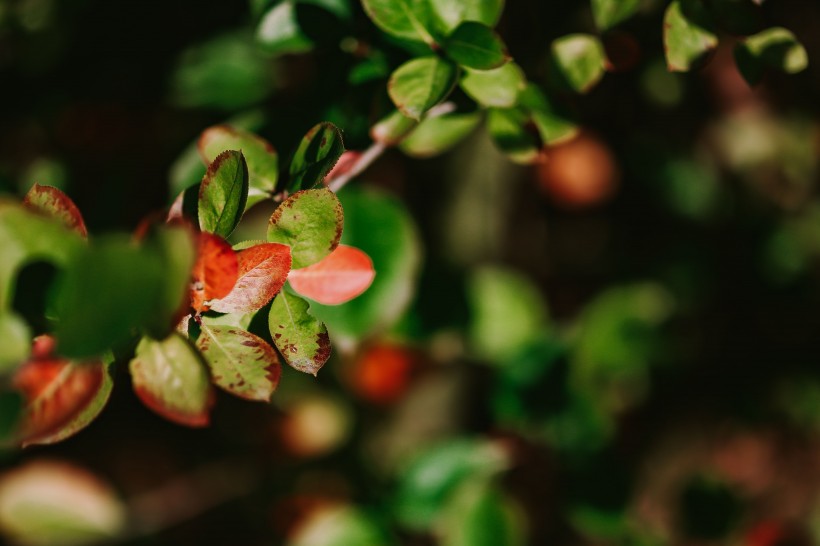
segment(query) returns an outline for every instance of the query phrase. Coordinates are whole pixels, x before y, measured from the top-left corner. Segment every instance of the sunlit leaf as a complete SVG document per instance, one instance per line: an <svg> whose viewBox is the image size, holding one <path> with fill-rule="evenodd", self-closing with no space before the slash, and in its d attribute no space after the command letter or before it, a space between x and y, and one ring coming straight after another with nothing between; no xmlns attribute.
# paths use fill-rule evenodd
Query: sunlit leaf
<svg viewBox="0 0 820 546"><path fill-rule="evenodd" d="M288 279L292 288L301 295L326 305L336 305L344 303L363 293L371 284L375 275L372 262L368 256L359 249L345 245L339 245L333 252L319 262L308 267L291 271Z"/></svg>
<svg viewBox="0 0 820 546"><path fill-rule="evenodd" d="M370 135L373 140L387 146L393 146L401 142L404 137L417 126L418 122L404 115L397 110L392 112L375 124L370 131Z"/></svg>
<svg viewBox="0 0 820 546"><path fill-rule="evenodd" d="M210 163L200 186L198 205L198 221L202 231L216 234L225 237L229 236L239 222L245 209L249 190L249 180L248 167L242 152L236 151L226 151L221 153Z"/></svg>
<svg viewBox="0 0 820 546"><path fill-rule="evenodd" d="M749 37L742 42L738 43L735 49L735 57L739 69L746 81L753 85L759 82L766 68L773 68L789 74L794 74L805 70L808 65L808 56L804 47L789 30L779 27L771 28Z"/></svg>
<svg viewBox="0 0 820 546"><path fill-rule="evenodd" d="M260 338L244 330L227 326L210 326L204 323L201 326L201 332L196 344L210 368L213 380L216 385L230 393L249 400L269 401L278 384L281 371L278 355L269 344Z"/></svg>
<svg viewBox="0 0 820 546"><path fill-rule="evenodd" d="M0 476L0 530L16 543L34 546L67 546L112 540L124 529L126 522L126 510L110 486L85 470L63 462L39 460L11 470Z"/></svg>
<svg viewBox="0 0 820 546"><path fill-rule="evenodd" d="M478 103L484 106L505 108L514 106L520 93L526 85L526 79L523 72L514 62L509 62L500 67L489 71L466 70L460 84L465 93Z"/></svg>
<svg viewBox="0 0 820 546"><path fill-rule="evenodd" d="M425 42L431 44L435 42L431 32L433 21L429 0L362 0L362 4L367 14L374 23L385 32L391 35L405 40Z"/></svg>
<svg viewBox="0 0 820 546"><path fill-rule="evenodd" d="M45 186L35 183L26 195L23 204L30 209L56 219L85 238L87 238L88 234L82 215L72 200L64 193L55 187Z"/></svg>
<svg viewBox="0 0 820 546"><path fill-rule="evenodd" d="M605 71L605 53L600 39L592 35L580 34L573 34L559 38L552 43L552 58L554 65L561 76L572 89L580 93L586 93L600 81Z"/></svg>
<svg viewBox="0 0 820 546"><path fill-rule="evenodd" d="M374 520L361 511L350 506L338 505L319 509L310 514L304 521L300 523L293 536L287 541L286 546L382 546L389 543Z"/></svg>
<svg viewBox="0 0 820 546"><path fill-rule="evenodd" d="M344 216L341 204L334 193L326 188L297 192L282 203L274 212L270 219L267 235L268 241L284 244L291 247L292 268L299 269L316 263L332 252L339 244L344 224Z"/></svg>
<svg viewBox="0 0 820 546"><path fill-rule="evenodd" d="M528 110L537 129L543 143L547 145L555 145L575 137L579 131L578 125L557 112L547 100L542 91L535 84L528 84L519 97L519 101L522 107Z"/></svg>
<svg viewBox="0 0 820 546"><path fill-rule="evenodd" d="M178 333L174 333L164 340L156 341L146 337L141 340L137 347L135 357L129 362L129 368L135 393L147 407L167 419L179 424L194 427L201 427L209 424L209 413L214 397L209 374L200 354L187 340Z"/></svg>
<svg viewBox="0 0 820 546"><path fill-rule="evenodd" d="M290 366L299 371L315 375L329 358L331 350L330 342L325 325L310 314L308 302L295 295L282 291L274 300L269 313L269 327L272 338L277 348Z"/></svg>
<svg viewBox="0 0 820 546"><path fill-rule="evenodd" d="M462 66L479 70L487 70L499 67L509 60L505 45L498 36L490 27L474 21L464 21L447 38L442 46L449 57Z"/></svg>
<svg viewBox="0 0 820 546"><path fill-rule="evenodd" d="M674 0L667 9L664 20L664 44L666 52L668 70L683 72L690 70L703 56L717 47L718 39L711 17L705 6L698 0Z"/></svg>
<svg viewBox="0 0 820 546"><path fill-rule="evenodd" d="M249 193L246 208L250 208L255 203L269 197L276 189L278 174L278 155L270 143L258 136L248 131L227 125L218 125L206 129L201 135L198 141L197 146L200 155L207 164L213 162L220 153L229 150L240 150L246 159L249 175Z"/></svg>
<svg viewBox="0 0 820 546"><path fill-rule="evenodd" d="M415 58L405 63L395 70L388 81L388 92L394 104L407 117L418 120L423 116L426 111L443 100L453 88L457 80L458 68L449 61L433 56Z"/></svg>
<svg viewBox="0 0 820 546"><path fill-rule="evenodd" d="M32 335L29 325L17 314L11 311L0 311L0 345L0 375L14 368L26 360L29 355Z"/></svg>
<svg viewBox="0 0 820 546"><path fill-rule="evenodd" d="M429 0L438 23L442 26L444 31L450 32L465 21L475 21L492 28L496 25L502 13L504 5L504 0L461 0L457 1L447 0Z"/></svg>
<svg viewBox="0 0 820 546"><path fill-rule="evenodd" d="M216 235L202 232L199 237L198 246L198 256L192 272L191 307L198 311L204 311L208 309L207 302L213 299L220 299L228 296L235 285L239 274L238 258L236 253L226 241Z"/></svg>
<svg viewBox="0 0 820 546"><path fill-rule="evenodd" d="M481 120L481 115L477 112L460 114L456 113L426 118L400 144L400 149L412 157L423 158L430 157L443 153L459 143L471 133Z"/></svg>
<svg viewBox="0 0 820 546"><path fill-rule="evenodd" d="M291 265L290 247L276 243L262 243L237 252L238 266L238 276L235 284L230 293L223 298L211 301L210 306L213 310L224 313L250 313L264 307L281 289L288 277Z"/></svg>
<svg viewBox="0 0 820 546"><path fill-rule="evenodd" d="M267 52L276 54L295 53L300 53L311 50L314 44L300 29L296 16L296 0L283 0L267 11L260 21L256 31L256 39Z"/></svg>
<svg viewBox="0 0 820 546"><path fill-rule="evenodd" d="M641 8L641 0L591 0L591 4L594 20L599 30L603 31L607 30L632 17Z"/></svg>
<svg viewBox="0 0 820 546"><path fill-rule="evenodd" d="M472 480L459 487L447 504L442 520L438 527L443 537L442 546L523 546L527 543L524 525L525 519L519 508L487 480Z"/></svg>
<svg viewBox="0 0 820 546"><path fill-rule="evenodd" d="M289 170L290 176L289 191L293 192L312 188L322 183L328 173L335 165L345 150L340 131L334 124L323 122L313 127L303 138L291 162Z"/></svg>
<svg viewBox="0 0 820 546"><path fill-rule="evenodd" d="M528 129L530 118L522 108L489 108L487 114L487 130L496 146L513 161L517 163L527 164L535 162L538 158L540 153L540 143L536 134Z"/></svg>

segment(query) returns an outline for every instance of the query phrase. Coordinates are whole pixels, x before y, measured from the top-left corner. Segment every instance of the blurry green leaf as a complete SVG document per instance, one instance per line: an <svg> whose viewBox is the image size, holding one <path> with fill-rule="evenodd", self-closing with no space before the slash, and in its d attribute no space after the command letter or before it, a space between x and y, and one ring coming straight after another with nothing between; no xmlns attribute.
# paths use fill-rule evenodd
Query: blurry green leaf
<svg viewBox="0 0 820 546"><path fill-rule="evenodd" d="M429 0L440 25L447 34L466 21L475 21L492 28L496 25L500 18L504 7L504 0L461 0L457 1L447 0Z"/></svg>
<svg viewBox="0 0 820 546"><path fill-rule="evenodd" d="M465 21L456 28L445 40L443 46L446 53L452 60L465 67L480 70L487 70L499 67L509 60L505 45L494 31L486 25L472 21Z"/></svg>
<svg viewBox="0 0 820 546"><path fill-rule="evenodd" d="M481 356L497 363L506 359L513 353L520 351L530 343L544 335L548 331L549 323L543 297L531 282L514 271L491 267L484 267L473 272L468 282L468 295L472 311L470 330L470 338L475 351Z"/></svg>
<svg viewBox="0 0 820 546"><path fill-rule="evenodd" d="M520 104L529 111L543 143L547 145L556 145L577 135L579 130L577 125L565 117L557 113L538 87L533 84L528 84L521 94L519 100Z"/></svg>
<svg viewBox="0 0 820 546"><path fill-rule="evenodd" d="M178 195L188 189L199 184L206 171L206 166L202 164L202 159L197 147L197 142L195 141L188 145L172 164L169 170L169 188L172 197Z"/></svg>
<svg viewBox="0 0 820 546"><path fill-rule="evenodd" d="M336 126L328 122L322 122L311 128L303 138L291 161L289 169L290 179L288 190L294 192L305 189L309 189L321 184L327 174L337 162L345 150L341 134Z"/></svg>
<svg viewBox="0 0 820 546"><path fill-rule="evenodd" d="M385 32L400 39L425 42L432 45L436 41L431 34L432 22L432 13L428 0L362 0L362 4L367 14L374 23Z"/></svg>
<svg viewBox="0 0 820 546"><path fill-rule="evenodd" d="M0 391L0 448L10 447L16 440L17 432L22 414L24 401L20 393L13 391Z"/></svg>
<svg viewBox="0 0 820 546"><path fill-rule="evenodd" d="M514 106L518 99L519 94L526 85L526 81L523 71L513 62L509 62L498 68L487 71L466 70L460 84L465 93L482 106L506 108Z"/></svg>
<svg viewBox="0 0 820 546"><path fill-rule="evenodd" d="M310 515L300 525L294 535L286 542L286 546L384 546L389 543L374 521L361 511L352 507L342 505L329 507L317 510Z"/></svg>
<svg viewBox="0 0 820 546"><path fill-rule="evenodd" d="M29 326L20 316L11 311L0 311L0 346L0 375L12 370L26 360L30 352L31 342L33 337Z"/></svg>
<svg viewBox="0 0 820 546"><path fill-rule="evenodd" d="M592 11L595 22L599 30L605 31L632 17L639 9L641 5L641 0L591 0Z"/></svg>
<svg viewBox="0 0 820 546"><path fill-rule="evenodd" d="M281 369L278 356L271 346L260 338L244 330L225 326L210 326L203 322L201 326L201 333L196 343L211 371L214 383L231 394L250 400L269 402L274 391L278 385Z"/></svg>
<svg viewBox="0 0 820 546"><path fill-rule="evenodd" d="M697 61L701 59L704 55L717 47L718 39L711 17L705 6L698 0L674 0L667 9L664 20L664 44L666 52L668 70L684 72L689 71Z"/></svg>
<svg viewBox="0 0 820 546"><path fill-rule="evenodd" d="M446 442L428 449L415 458L400 474L394 501L394 513L401 525L415 531L430 530L442 515L442 510L453 496L459 486L467 482L476 481L494 475L507 465L506 454L495 445L479 440L458 439Z"/></svg>
<svg viewBox="0 0 820 546"><path fill-rule="evenodd" d="M674 159L665 163L661 171L662 179L666 181L664 185L665 196L675 210L679 213L697 219L704 219L714 212L719 205L721 194L721 181L715 167L707 162L701 161L681 159Z"/></svg>
<svg viewBox="0 0 820 546"><path fill-rule="evenodd" d="M299 269L316 263L331 253L339 244L344 224L344 215L341 203L333 192L327 189L316 189L297 192L282 203L274 212L270 219L267 234L268 241L285 244L291 247L292 269Z"/></svg>
<svg viewBox="0 0 820 546"><path fill-rule="evenodd" d="M147 407L163 417L178 424L194 427L207 426L210 420L209 413L213 400L213 391L208 372L200 354L187 339L175 332L163 341L156 341L146 337L141 340L137 347L135 357L128 363L134 389L137 395Z"/></svg>
<svg viewBox="0 0 820 546"><path fill-rule="evenodd" d="M76 231L83 237L87 238L88 233L82 216L79 210L70 198L60 190L54 187L41 185L36 182L28 192L23 202L24 206L57 220L67 227Z"/></svg>
<svg viewBox="0 0 820 546"><path fill-rule="evenodd" d="M600 81L605 71L605 53L600 39L592 35L580 34L573 34L559 38L552 43L552 60L559 73L571 88L580 93L586 93Z"/></svg>
<svg viewBox="0 0 820 546"><path fill-rule="evenodd" d="M263 47L265 51L276 54L301 53L311 50L314 43L300 30L296 15L296 0L283 0L271 9L261 18L256 31L256 39Z"/></svg>
<svg viewBox="0 0 820 546"><path fill-rule="evenodd" d="M329 337L325 325L309 313L310 304L302 298L283 290L274 300L269 313L269 327L272 338L277 348L290 366L299 371L311 374L315 376L330 356L331 349Z"/></svg>
<svg viewBox="0 0 820 546"><path fill-rule="evenodd" d="M158 329L166 326L156 314L156 310L163 307L160 300L165 294L165 272L162 261L155 251L146 247L136 247L129 239L111 236L97 240L94 245L76 254L67 266L58 288L57 301L58 321L55 332L62 355L79 358L97 356L113 346L129 339L137 329L155 325Z"/></svg>
<svg viewBox="0 0 820 546"><path fill-rule="evenodd" d="M230 111L260 103L274 89L276 72L271 62L262 55L250 35L242 32L218 36L204 43L196 45L185 50L178 59L171 78L171 96L174 103L185 108L217 108Z"/></svg>
<svg viewBox="0 0 820 546"><path fill-rule="evenodd" d="M226 125L218 125L206 129L201 135L197 144L199 153L207 164L213 162L220 153L229 150L240 150L246 160L249 174L249 194L246 208L250 208L255 203L269 197L276 191L278 172L278 159L276 151L267 141L248 131Z"/></svg>
<svg viewBox="0 0 820 546"><path fill-rule="evenodd" d="M388 83L388 92L393 102L402 113L408 117L419 121L426 111L446 98L455 84L458 72L458 68L450 62L434 56L428 56L414 59L407 62L394 71Z"/></svg>
<svg viewBox="0 0 820 546"><path fill-rule="evenodd" d="M383 78L387 78L390 72L390 67L384 54L379 52L370 55L352 67L348 75L348 82L352 85L358 85Z"/></svg>
<svg viewBox="0 0 820 546"><path fill-rule="evenodd" d="M227 237L231 234L240 220L245 209L249 188L249 180L248 167L242 152L230 150L220 153L209 165L200 187L198 206L198 219L201 230L207 232Z"/></svg>
<svg viewBox="0 0 820 546"><path fill-rule="evenodd" d="M350 2L352 0L297 0L297 4L308 4L318 6L326 10L341 19L348 19L352 16Z"/></svg>
<svg viewBox="0 0 820 546"><path fill-rule="evenodd" d="M397 110L392 112L373 126L370 131L370 135L373 140L387 146L393 146L397 144L411 131L418 125L418 121L412 119L404 115Z"/></svg>
<svg viewBox="0 0 820 546"><path fill-rule="evenodd" d="M490 108L487 112L487 129L496 146L514 162L526 164L532 163L539 157L540 145L537 136L528 130L529 116L520 108Z"/></svg>
<svg viewBox="0 0 820 546"><path fill-rule="evenodd" d="M336 306L311 305L312 313L326 323L334 336L342 336L356 340L380 330L385 331L402 315L414 294L417 274L421 259L420 240L411 217L399 200L378 191L353 189L348 187L339 195L345 210L345 227L342 243L361 249L372 259L376 275L372 285L366 292L349 302Z"/></svg>
<svg viewBox="0 0 820 546"><path fill-rule="evenodd" d="M587 505L572 507L569 517L572 524L579 532L585 536L602 539L616 540L623 536L627 529L629 524L629 520L622 511L608 511Z"/></svg>
<svg viewBox="0 0 820 546"><path fill-rule="evenodd" d="M5 535L17 543L35 546L67 546L112 540L124 529L126 521L125 508L108 485L83 469L62 462L39 460L6 472L0 479L0 527Z"/></svg>
<svg viewBox="0 0 820 546"><path fill-rule="evenodd" d="M443 535L442 546L522 546L526 544L525 520L519 509L487 480L472 480L463 484L447 504L444 517L439 528Z"/></svg>
<svg viewBox="0 0 820 546"><path fill-rule="evenodd" d="M737 44L735 48L735 57L739 70L749 84L753 85L759 82L762 77L765 68L774 68L789 74L794 74L805 70L808 65L808 56L806 50L789 30L779 27L774 27L766 30L748 38L744 41Z"/></svg>
<svg viewBox="0 0 820 546"><path fill-rule="evenodd" d="M481 120L481 115L477 112L462 114L448 114L424 119L410 135L401 142L400 149L412 157L423 158L438 155L448 150L460 142L471 133Z"/></svg>

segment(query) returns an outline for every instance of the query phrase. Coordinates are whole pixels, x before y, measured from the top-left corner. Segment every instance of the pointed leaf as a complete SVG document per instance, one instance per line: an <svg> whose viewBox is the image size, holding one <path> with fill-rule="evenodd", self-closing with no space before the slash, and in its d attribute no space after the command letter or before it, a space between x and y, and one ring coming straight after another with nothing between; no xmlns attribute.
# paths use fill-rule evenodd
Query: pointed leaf
<svg viewBox="0 0 820 546"><path fill-rule="evenodd" d="M211 370L213 381L216 385L230 393L245 399L268 402L278 384L281 370L278 356L271 346L262 339L246 331L228 326L210 326L203 323L200 336L197 340L197 345Z"/></svg>
<svg viewBox="0 0 820 546"><path fill-rule="evenodd" d="M372 262L366 254L357 248L345 245L339 245L332 253L319 262L308 267L291 271L288 279L293 289L301 295L325 305L336 305L344 303L363 293L371 284L375 276Z"/></svg>
<svg viewBox="0 0 820 546"><path fill-rule="evenodd" d="M25 197L23 202L25 206L58 220L66 226L74 230L86 239L88 235L82 215L74 203L67 195L57 188L49 186L45 186L35 183Z"/></svg>
<svg viewBox="0 0 820 546"><path fill-rule="evenodd" d="M500 38L490 27L474 21L465 21L458 26L444 42L443 47L449 57L462 66L478 70L487 70L499 67L509 60L505 45Z"/></svg>
<svg viewBox="0 0 820 546"><path fill-rule="evenodd" d="M370 135L373 140L386 146L393 146L399 143L409 133L417 126L418 122L402 114L399 110L392 112L378 122L370 129Z"/></svg>
<svg viewBox="0 0 820 546"><path fill-rule="evenodd" d="M205 232L199 234L198 256L192 272L191 307L197 311L206 311L208 307L207 302L213 299L220 299L226 297L231 291L236 283L239 272L238 258L236 254L228 243L218 236Z"/></svg>
<svg viewBox="0 0 820 546"><path fill-rule="evenodd" d="M249 188L249 177L247 164L242 153L238 151L227 151L219 154L209 166L200 186L198 205L198 217L201 230L205 232L214 233L223 237L229 236L239 222L245 209Z"/></svg>
<svg viewBox="0 0 820 546"><path fill-rule="evenodd" d="M684 72L690 70L704 55L717 47L718 41L714 24L709 13L699 0L674 0L667 9L664 20L664 44L666 52L668 70Z"/></svg>
<svg viewBox="0 0 820 546"><path fill-rule="evenodd" d="M287 279L291 264L290 248L286 245L275 243L263 243L238 252L238 277L234 286L229 294L223 298L211 301L210 305L211 309L223 313L250 313L258 310L265 306L280 290Z"/></svg>
<svg viewBox="0 0 820 546"><path fill-rule="evenodd" d="M292 267L297 269L309 266L319 261L329 254L337 247L341 237L344 223L343 209L335 194L327 189L317 189L298 192L283 202L276 210L270 219L267 235L269 241L285 244L291 247Z"/></svg>
<svg viewBox="0 0 820 546"><path fill-rule="evenodd" d="M422 41L432 45L435 41L431 34L432 24L432 12L429 5L429 0L362 0L362 4L367 14L376 25L386 33L401 39L413 41Z"/></svg>
<svg viewBox="0 0 820 546"><path fill-rule="evenodd" d="M439 23L447 33L466 21L476 21L490 27L495 27L501 16L504 5L504 0L429 0Z"/></svg>
<svg viewBox="0 0 820 546"><path fill-rule="evenodd" d="M513 161L517 163L528 164L534 163L538 159L540 152L540 144L536 134L526 129L531 119L522 108L489 108L487 116L487 130L496 146Z"/></svg>
<svg viewBox="0 0 820 546"><path fill-rule="evenodd" d="M639 9L641 5L641 0L591 0L593 16L597 27L600 31L605 31L632 17Z"/></svg>
<svg viewBox="0 0 820 546"><path fill-rule="evenodd" d="M549 146L563 142L576 136L579 130L576 124L557 112L549 102L539 88L533 84L528 84L519 97L520 105L529 112L536 127L543 143Z"/></svg>
<svg viewBox="0 0 820 546"><path fill-rule="evenodd" d="M459 143L471 133L481 120L481 115L477 111L472 113L452 114L426 118L412 131L408 137L401 142L400 149L412 157L425 158L434 156L443 153Z"/></svg>
<svg viewBox="0 0 820 546"><path fill-rule="evenodd" d="M457 79L458 69L454 64L446 60L433 56L411 59L394 71L388 83L388 92L392 101L404 115L418 121L429 109L445 99L455 85Z"/></svg>
<svg viewBox="0 0 820 546"><path fill-rule="evenodd" d="M209 424L209 413L214 397L209 375L201 356L193 346L177 332L162 341L156 341L146 337L141 340L129 365L135 392L145 405L155 412L167 419L179 424L194 427L201 427Z"/></svg>
<svg viewBox="0 0 820 546"><path fill-rule="evenodd" d="M269 313L269 327L272 338L277 348L290 366L299 371L311 374L315 376L328 359L331 351L330 341L325 325L313 317L309 312L309 303L298 296L282 291L274 300Z"/></svg>
<svg viewBox="0 0 820 546"><path fill-rule="evenodd" d="M256 31L256 38L266 52L276 54L301 53L312 50L313 43L302 31L299 26L296 15L296 0L284 0L267 11L260 21Z"/></svg>
<svg viewBox="0 0 820 546"><path fill-rule="evenodd" d="M466 70L460 84L465 93L478 103L488 107L511 107L516 104L519 94L524 88L526 84L526 79L522 70L513 62L508 62L500 67L489 71Z"/></svg>
<svg viewBox="0 0 820 546"><path fill-rule="evenodd" d="M294 155L289 169L290 177L289 191L294 192L305 189L309 189L321 184L327 174L335 165L345 150L341 134L336 126L326 121L311 128L302 140Z"/></svg>
<svg viewBox="0 0 820 546"><path fill-rule="evenodd" d="M28 358L31 344L30 341L32 336L30 328L26 322L17 314L11 311L0 311L0 345L0 375L9 370L13 369Z"/></svg>
<svg viewBox="0 0 820 546"><path fill-rule="evenodd" d="M808 57L805 48L798 42L793 33L783 27L774 27L749 37L745 41L738 43L735 49L735 57L739 70L749 84L753 85L758 83L767 67L775 68L789 74L793 74L803 71L808 65Z"/></svg>
<svg viewBox="0 0 820 546"><path fill-rule="evenodd" d="M605 55L603 46L599 39L595 36L583 34L573 34L559 38L552 43L552 61L559 74L572 89L580 93L586 93L600 81L605 71Z"/></svg>
<svg viewBox="0 0 820 546"><path fill-rule="evenodd" d="M218 125L206 129L201 135L197 144L200 155L208 165L221 153L228 150L240 150L246 159L249 173L249 192L247 208L260 200L268 197L276 191L278 172L278 156L271 144L257 135L245 130L226 125Z"/></svg>

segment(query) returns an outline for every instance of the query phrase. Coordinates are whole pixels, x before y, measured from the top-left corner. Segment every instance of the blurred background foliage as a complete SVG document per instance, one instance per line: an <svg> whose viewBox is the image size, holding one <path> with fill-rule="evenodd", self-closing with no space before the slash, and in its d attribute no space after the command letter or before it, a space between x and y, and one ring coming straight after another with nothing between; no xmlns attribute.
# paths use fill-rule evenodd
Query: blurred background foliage
<svg viewBox="0 0 820 546"><path fill-rule="evenodd" d="M163 421L139 405L120 366L110 406L86 431L61 444L2 453L0 524L7 539L36 544L60 544L101 538L123 544L445 545L668 544L808 545L820 542L820 321L820 202L817 195L820 69L815 61L801 74L766 73L754 89L745 84L732 55L737 36L778 25L792 30L814 61L820 51L820 4L809 0L711 0L727 33L703 69L687 74L666 71L662 38L664 1L642 0L637 15L603 35L610 71L585 95L562 89L554 74L552 41L572 33L598 33L587 1L509 0L497 28L518 66L582 127L577 137L543 150L534 165L513 164L491 144L479 118L467 111L456 124L390 150L339 194L348 217L343 241L368 251L377 267L376 282L364 296L340 307L312 306L333 333L335 356L316 380L286 368L271 407L222 396L209 430L191 431ZM370 128L391 110L385 79L415 48L380 33L354 0L201 1L0 0L0 189L22 196L35 181L64 188L77 202L91 231L128 230L204 173L193 144L204 127L225 122L259 133L287 158L307 128L324 119L341 126L348 150L367 148ZM271 210L260 204L237 239L259 238ZM430 150L430 137L457 134ZM459 90L450 100L460 107L469 101Z"/></svg>

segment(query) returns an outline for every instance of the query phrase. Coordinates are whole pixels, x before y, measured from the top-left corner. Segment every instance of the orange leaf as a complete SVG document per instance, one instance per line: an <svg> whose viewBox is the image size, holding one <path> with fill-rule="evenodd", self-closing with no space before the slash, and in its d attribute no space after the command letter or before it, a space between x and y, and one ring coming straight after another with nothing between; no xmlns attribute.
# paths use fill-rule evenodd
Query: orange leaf
<svg viewBox="0 0 820 546"><path fill-rule="evenodd" d="M237 255L226 241L220 237L211 233L201 232L199 238L198 257L193 269L192 282L191 306L197 311L201 312L210 309L206 303L210 300L223 298L229 294L236 283L239 271L239 267Z"/></svg>
<svg viewBox="0 0 820 546"><path fill-rule="evenodd" d="M276 243L263 243L238 252L238 278L234 287L226 297L211 302L211 308L218 312L231 313L249 313L262 308L280 291L288 277L292 261L289 246Z"/></svg>
<svg viewBox="0 0 820 546"><path fill-rule="evenodd" d="M45 215L56 219L71 229L76 231L86 239L88 234L82 215L72 200L64 193L55 187L39 185L35 183L24 198L23 204L28 208L39 212Z"/></svg>
<svg viewBox="0 0 820 546"><path fill-rule="evenodd" d="M291 271L288 278L293 289L298 293L322 304L329 305L336 305L344 303L363 293L370 285L375 277L375 273L372 262L368 255L357 248L345 245L339 245L333 252L319 262L307 267Z"/></svg>

